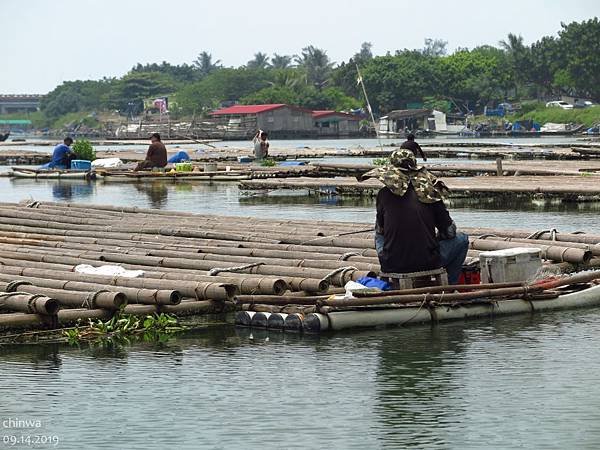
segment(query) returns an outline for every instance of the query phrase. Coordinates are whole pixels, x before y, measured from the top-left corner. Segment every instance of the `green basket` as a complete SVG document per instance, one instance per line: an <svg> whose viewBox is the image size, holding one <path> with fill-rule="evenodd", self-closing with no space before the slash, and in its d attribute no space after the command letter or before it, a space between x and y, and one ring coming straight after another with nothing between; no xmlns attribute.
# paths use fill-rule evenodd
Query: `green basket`
<svg viewBox="0 0 600 450"><path fill-rule="evenodd" d="M193 167L192 163L188 162L185 162L181 163L176 163L175 166L175 170L178 172L189 172L193 171Z"/></svg>

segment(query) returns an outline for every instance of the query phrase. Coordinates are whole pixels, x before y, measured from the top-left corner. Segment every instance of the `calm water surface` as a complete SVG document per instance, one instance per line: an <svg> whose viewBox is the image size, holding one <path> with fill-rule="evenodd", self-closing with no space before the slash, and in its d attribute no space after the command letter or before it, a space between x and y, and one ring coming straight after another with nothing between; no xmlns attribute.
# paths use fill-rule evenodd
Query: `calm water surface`
<svg viewBox="0 0 600 450"><path fill-rule="evenodd" d="M600 390L597 381L600 370L600 309L533 316L394 329L341 333L316 337L238 330L228 325L211 327L173 339L164 345L141 343L126 347L0 346L0 448L12 448L2 443L2 436L42 434L59 438L58 448L70 449L173 448L261 449L298 448L373 449L386 448L493 449L524 448L563 449L600 447ZM115 184L0 179L0 202L28 199L150 207L208 213L266 217L309 218L372 222L374 213L372 199L341 200L286 195L242 196L235 185L175 184ZM508 205L492 202L477 206L454 202L451 213L459 225L538 229L581 230L600 233L597 205L536 205L529 202ZM40 420L40 429L20 429L1 425L7 419Z"/></svg>
<svg viewBox="0 0 600 450"><path fill-rule="evenodd" d="M600 447L600 389L595 381L600 370L600 348L596 342L600 331L600 309L539 316L444 324L433 328L426 326L336 334L316 337L238 330L228 326L191 333L162 345L138 344L124 348L75 348L63 346L34 346L0 347L0 417L40 420L42 433L60 438L58 448L234 449L309 448L369 449L388 448L526 448L555 449Z"/></svg>

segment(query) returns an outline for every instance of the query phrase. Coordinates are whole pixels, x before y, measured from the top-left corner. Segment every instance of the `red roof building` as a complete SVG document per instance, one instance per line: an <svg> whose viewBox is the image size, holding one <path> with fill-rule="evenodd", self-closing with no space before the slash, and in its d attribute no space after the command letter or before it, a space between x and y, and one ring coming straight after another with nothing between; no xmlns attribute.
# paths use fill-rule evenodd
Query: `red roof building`
<svg viewBox="0 0 600 450"><path fill-rule="evenodd" d="M260 129L269 132L282 132L278 134L309 134L314 132L314 127L312 115L312 111L295 106L283 104L265 104L261 105L235 105L217 110L210 113L214 117L226 120L229 127L249 127L255 130Z"/></svg>

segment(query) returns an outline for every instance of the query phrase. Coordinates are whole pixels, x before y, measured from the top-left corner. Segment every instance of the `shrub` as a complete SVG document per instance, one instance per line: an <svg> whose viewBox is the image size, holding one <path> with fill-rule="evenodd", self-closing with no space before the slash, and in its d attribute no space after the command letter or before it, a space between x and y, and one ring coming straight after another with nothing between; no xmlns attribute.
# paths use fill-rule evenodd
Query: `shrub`
<svg viewBox="0 0 600 450"><path fill-rule="evenodd" d="M96 159L96 154L95 150L89 141L84 139L78 139L73 145L73 151L77 157L77 159L84 160L92 161Z"/></svg>

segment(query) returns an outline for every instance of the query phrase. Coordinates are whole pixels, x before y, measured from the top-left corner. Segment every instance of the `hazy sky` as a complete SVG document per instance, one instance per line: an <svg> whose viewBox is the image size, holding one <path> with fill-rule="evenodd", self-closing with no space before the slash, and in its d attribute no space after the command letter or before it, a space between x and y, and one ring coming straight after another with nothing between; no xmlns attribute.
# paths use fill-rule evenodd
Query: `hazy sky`
<svg viewBox="0 0 600 450"><path fill-rule="evenodd" d="M447 1L443 0L415 1L393 0L307 0L288 2L281 0L216 0L210 1L168 0L0 0L0 35L2 44L2 60L0 64L0 93L46 93L65 80L101 78L105 76L121 76L137 63L168 61L175 64L192 61L200 51L206 50L228 67L246 63L257 52L293 54L310 44L326 49L333 61L340 62L352 56L364 41L372 42L375 55L404 48L422 48L425 37L440 38L449 41L449 49L487 44L495 45L510 32L522 34L528 44L544 35L556 34L562 22L580 21L600 15L600 0L507 0L490 2L482 0Z"/></svg>

